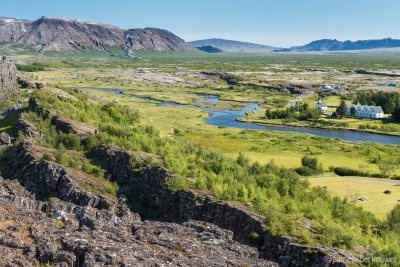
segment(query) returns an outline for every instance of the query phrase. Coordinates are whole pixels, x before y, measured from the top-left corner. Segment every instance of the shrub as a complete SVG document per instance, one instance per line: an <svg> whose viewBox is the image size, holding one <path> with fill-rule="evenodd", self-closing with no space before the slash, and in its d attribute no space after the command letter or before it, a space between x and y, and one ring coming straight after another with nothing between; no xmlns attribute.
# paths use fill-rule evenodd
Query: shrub
<svg viewBox="0 0 400 267"><path fill-rule="evenodd" d="M362 173L356 170L345 167L335 167L333 170L337 175L342 176L362 176Z"/></svg>
<svg viewBox="0 0 400 267"><path fill-rule="evenodd" d="M188 183L186 179L186 178L179 176L175 176L175 177L167 181L166 183L168 187L168 189L175 193L176 192L184 189L188 187Z"/></svg>
<svg viewBox="0 0 400 267"><path fill-rule="evenodd" d="M300 175L304 176L308 176L315 175L323 173L323 168L321 164L318 164L318 160L317 158L313 158L306 155L307 156L303 156L301 160L302 164L302 167L296 168L295 171Z"/></svg>
<svg viewBox="0 0 400 267"><path fill-rule="evenodd" d="M118 192L119 187L118 186L117 182L112 182L114 183L107 183L104 187L105 192L110 195L112 196L116 196Z"/></svg>
<svg viewBox="0 0 400 267"><path fill-rule="evenodd" d="M315 170L314 170L309 167L305 166L300 166L302 167L299 167L295 169L296 173L297 173L302 176L310 176L315 175Z"/></svg>
<svg viewBox="0 0 400 267"><path fill-rule="evenodd" d="M306 156L303 156L301 160L302 166L306 167L310 167L308 168L315 170L318 168L318 160L319 159Z"/></svg>

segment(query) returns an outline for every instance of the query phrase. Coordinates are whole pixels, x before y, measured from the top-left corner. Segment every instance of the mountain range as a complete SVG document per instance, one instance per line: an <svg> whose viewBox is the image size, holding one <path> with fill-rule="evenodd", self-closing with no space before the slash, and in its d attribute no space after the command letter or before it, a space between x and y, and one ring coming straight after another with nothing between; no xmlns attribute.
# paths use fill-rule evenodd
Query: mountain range
<svg viewBox="0 0 400 267"><path fill-rule="evenodd" d="M73 52L90 49L95 49L105 51L113 50L115 48L123 49L129 52L133 50L170 51L191 51L195 50L183 40L170 32L166 30L153 28L137 29L124 29L114 26L106 24L94 22L63 18L41 17L40 19L33 21L10 18L0 17L0 43L23 46L38 52L54 51Z"/></svg>
<svg viewBox="0 0 400 267"><path fill-rule="evenodd" d="M334 39L325 39L313 41L302 46L293 46L289 48L279 48L271 46L216 38L194 41L187 43L182 39L167 30L154 28L134 29L123 29L115 26L102 23L72 19L47 17L42 17L34 21L12 18L0 17L0 45L6 46L22 47L40 53L48 51L69 52L90 51L97 50L111 53L121 53L130 54L136 50L159 51L193 51L197 49L210 53L227 52L244 52L257 53L280 52L336 51L355 50L367 50L400 47L400 40L388 38L375 40L341 41Z"/></svg>
<svg viewBox="0 0 400 267"><path fill-rule="evenodd" d="M204 51L209 52L208 50L226 52L252 52L256 53L265 52L270 52L275 49L278 49L275 47L245 42L230 40L215 38L207 39L188 42L191 46Z"/></svg>
<svg viewBox="0 0 400 267"><path fill-rule="evenodd" d="M386 38L385 39L369 40L347 41L342 42L335 39L324 39L313 41L305 45L301 46L295 46L288 48L275 49L273 52L296 52L319 51L331 51L354 50L363 50L374 49L391 48L400 47L400 40L396 39Z"/></svg>

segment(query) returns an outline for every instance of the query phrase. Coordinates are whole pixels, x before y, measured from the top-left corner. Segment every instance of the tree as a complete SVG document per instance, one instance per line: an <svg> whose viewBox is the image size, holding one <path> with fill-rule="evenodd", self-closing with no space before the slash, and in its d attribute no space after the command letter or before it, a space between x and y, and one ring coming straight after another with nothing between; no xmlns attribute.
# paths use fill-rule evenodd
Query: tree
<svg viewBox="0 0 400 267"><path fill-rule="evenodd" d="M343 118L346 114L346 104L343 98L342 97L340 104L336 110L336 112L338 116L338 117Z"/></svg>
<svg viewBox="0 0 400 267"><path fill-rule="evenodd" d="M392 115L392 117L396 120L400 122L400 107L396 107L393 112Z"/></svg>
<svg viewBox="0 0 400 267"><path fill-rule="evenodd" d="M357 112L357 110L353 105L350 109L350 112L351 116L355 116Z"/></svg>
<svg viewBox="0 0 400 267"><path fill-rule="evenodd" d="M396 96L395 105L395 107L392 113L392 117L396 120L400 122L400 98L398 93Z"/></svg>
<svg viewBox="0 0 400 267"><path fill-rule="evenodd" d="M317 158L313 158L306 155L307 156L303 156L301 160L302 166L308 167L314 170L317 170L318 166L318 160Z"/></svg>
<svg viewBox="0 0 400 267"><path fill-rule="evenodd" d="M394 231L399 234L400 232L400 206L398 203L393 209L387 216L387 224L390 230Z"/></svg>
<svg viewBox="0 0 400 267"><path fill-rule="evenodd" d="M249 165L249 159L241 152L240 152L238 157L237 157L236 161L240 166L244 167Z"/></svg>

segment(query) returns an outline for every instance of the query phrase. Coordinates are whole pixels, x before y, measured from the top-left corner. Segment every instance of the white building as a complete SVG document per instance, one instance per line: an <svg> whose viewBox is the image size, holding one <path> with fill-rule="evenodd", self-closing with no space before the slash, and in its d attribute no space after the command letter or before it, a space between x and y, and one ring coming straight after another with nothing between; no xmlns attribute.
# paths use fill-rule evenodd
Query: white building
<svg viewBox="0 0 400 267"><path fill-rule="evenodd" d="M346 114L347 116L351 116L351 109L352 107L356 108L356 112L355 116L357 117L370 118L382 118L384 117L384 113L381 107L382 106L373 106L361 105L358 103L357 105L353 104L347 104L346 107Z"/></svg>
<svg viewBox="0 0 400 267"><path fill-rule="evenodd" d="M318 108L322 110L324 112L325 112L329 109L328 108L325 102L322 102L320 98L319 98L316 105L315 104L315 109L319 109Z"/></svg>

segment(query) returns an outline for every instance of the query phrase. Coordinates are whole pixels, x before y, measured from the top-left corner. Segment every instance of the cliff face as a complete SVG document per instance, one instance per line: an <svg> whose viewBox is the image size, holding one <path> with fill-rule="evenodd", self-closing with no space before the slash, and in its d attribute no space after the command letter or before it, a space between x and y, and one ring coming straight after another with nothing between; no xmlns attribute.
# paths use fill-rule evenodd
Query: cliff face
<svg viewBox="0 0 400 267"><path fill-rule="evenodd" d="M96 153L107 161L107 172L120 184L130 185L129 190L134 195L138 195L144 206L150 209L165 221L184 222L191 220L196 220L214 224L233 233L233 239L245 244L258 248L262 258L279 263L280 266L328 266L343 267L355 260L352 255L343 250L335 248L310 246L298 244L296 239L282 235L273 236L266 230L264 218L240 204L217 201L205 191L195 190L182 190L174 194L168 190L165 183L173 177L173 173L165 169L154 167L147 167L137 171L132 170L127 167L133 152L126 152L112 146L101 145L97 149ZM337 261L335 257L339 258L343 261Z"/></svg>
<svg viewBox="0 0 400 267"><path fill-rule="evenodd" d="M43 17L35 21L31 21L8 18L0 18L0 41L9 44L22 45L39 52L52 51L61 51L74 52L93 48L98 50L109 51L110 47L128 50L135 50L139 49L157 51L190 51L194 49L184 41L172 33L165 30L151 28L126 30L108 24L86 21L63 18L57 18Z"/></svg>
<svg viewBox="0 0 400 267"><path fill-rule="evenodd" d="M19 93L17 85L17 70L14 64L9 60L5 59L1 59L0 64L0 103L4 102L6 99L10 98L17 97Z"/></svg>

